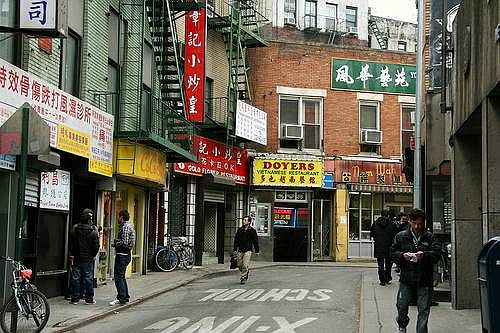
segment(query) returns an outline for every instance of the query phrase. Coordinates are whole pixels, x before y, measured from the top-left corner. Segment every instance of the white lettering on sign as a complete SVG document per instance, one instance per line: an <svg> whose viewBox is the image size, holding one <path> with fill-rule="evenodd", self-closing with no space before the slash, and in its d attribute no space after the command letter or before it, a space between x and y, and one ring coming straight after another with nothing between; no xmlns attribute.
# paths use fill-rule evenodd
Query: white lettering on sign
<svg viewBox="0 0 500 333"><path fill-rule="evenodd" d="M201 302L205 302L209 300L220 302L223 301L230 301L232 300L242 302L251 301L264 302L271 301L275 302L283 300L288 301L302 301L306 300L319 302L328 300L331 298L328 294L334 292L329 289L319 289L311 291L307 289L272 289L267 291L264 289L252 289L248 290L244 289L210 289L205 292L210 294L198 300Z"/></svg>
<svg viewBox="0 0 500 333"><path fill-rule="evenodd" d="M225 320L217 326L214 327L217 317L210 316L197 321L185 328L190 322L191 320L185 317L175 317L157 322L144 328L146 330L162 330L161 333L172 333L176 332L183 333L222 333L226 331L234 333L243 333L245 332L262 317L260 316L251 316L247 318L236 327L236 328L228 330L232 325L237 323L245 317L241 316L234 316ZM317 318L311 317L305 318L294 322L290 322L284 317L272 317L277 327L265 326L258 326L256 329L257 332L266 332L271 329L276 328L270 333L296 333L295 329L317 320ZM184 327L182 331L179 330Z"/></svg>

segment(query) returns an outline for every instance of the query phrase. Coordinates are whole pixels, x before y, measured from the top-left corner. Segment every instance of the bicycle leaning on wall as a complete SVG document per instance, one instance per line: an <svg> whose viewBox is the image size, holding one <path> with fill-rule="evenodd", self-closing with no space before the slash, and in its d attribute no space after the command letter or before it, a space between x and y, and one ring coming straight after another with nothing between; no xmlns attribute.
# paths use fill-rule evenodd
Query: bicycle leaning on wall
<svg viewBox="0 0 500 333"><path fill-rule="evenodd" d="M11 264L13 269L12 273L13 279L11 286L13 294L5 303L0 312L0 325L3 331L7 333L12 332L29 332L36 333L41 332L46 325L48 321L50 313L50 308L47 298L30 283L30 279L32 275L32 270L25 267L22 263L8 257L0 257L3 260Z"/></svg>
<svg viewBox="0 0 500 333"><path fill-rule="evenodd" d="M155 261L158 268L163 271L168 272L175 270L180 264L186 269L191 269L194 264L194 252L192 247L189 243L187 237L171 237L170 235L166 235L168 240L167 245L158 250L155 256Z"/></svg>

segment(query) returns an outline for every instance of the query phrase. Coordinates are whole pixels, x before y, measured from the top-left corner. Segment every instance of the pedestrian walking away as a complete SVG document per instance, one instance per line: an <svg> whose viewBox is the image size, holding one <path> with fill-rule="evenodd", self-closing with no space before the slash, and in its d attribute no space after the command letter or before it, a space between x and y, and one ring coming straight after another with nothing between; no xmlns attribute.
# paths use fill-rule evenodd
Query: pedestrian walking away
<svg viewBox="0 0 500 333"><path fill-rule="evenodd" d="M122 305L129 302L130 298L128 287L125 275L127 267L131 261L131 251L135 244L135 232L132 225L128 222L130 217L128 210L121 210L118 215L119 217L119 231L117 239L114 240L115 253L114 276L115 285L117 290L117 296L116 300L110 302L110 305Z"/></svg>
<svg viewBox="0 0 500 333"><path fill-rule="evenodd" d="M252 253L252 247L255 251L256 255L259 255L259 249L258 238L256 230L251 226L251 219L248 215L242 218L242 226L237 230L234 241L233 251L237 253L238 267L240 271L240 284L244 284L248 280L249 274L249 266Z"/></svg>
<svg viewBox="0 0 500 333"><path fill-rule="evenodd" d="M391 221L388 210L384 210L379 218L373 223L370 231L370 235L373 239L375 243L374 246L374 255L377 259L378 267L378 272L380 283L383 286L389 283L392 279L391 273L392 265L390 250L394 237L397 233L397 226Z"/></svg>
<svg viewBox="0 0 500 333"><path fill-rule="evenodd" d="M409 214L410 224L409 228L397 234L391 247L391 252L393 260L400 264L401 271L400 278L400 284L396 304L398 314L396 320L399 327L399 332L406 332L406 328L410 320L408 316L408 308L414 295L416 295L417 301L418 314L416 328L416 333L428 333L428 321L431 303L433 276L433 265L438 261L439 257L440 246L432 233L425 229L426 216L424 211L420 209L413 209Z"/></svg>
<svg viewBox="0 0 500 333"><path fill-rule="evenodd" d="M77 305L82 295L81 288L82 284L84 288L84 296L86 304L95 304L93 285L93 273L94 259L99 250L99 238L95 228L92 227L92 220L93 212L89 209L84 209L80 215L79 222L75 226L70 235L70 263L72 263L71 276L71 303Z"/></svg>

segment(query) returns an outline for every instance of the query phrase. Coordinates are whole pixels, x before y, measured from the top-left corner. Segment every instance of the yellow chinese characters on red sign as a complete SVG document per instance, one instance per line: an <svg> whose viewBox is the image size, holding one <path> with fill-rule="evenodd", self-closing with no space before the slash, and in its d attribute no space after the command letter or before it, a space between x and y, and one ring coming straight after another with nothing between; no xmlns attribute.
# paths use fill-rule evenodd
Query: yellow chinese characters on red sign
<svg viewBox="0 0 500 333"><path fill-rule="evenodd" d="M322 187L322 161L288 160L269 160L255 159L253 167L253 185L274 186L315 187Z"/></svg>
<svg viewBox="0 0 500 333"><path fill-rule="evenodd" d="M63 125L59 124L57 127L57 148L59 149L82 157L89 158L90 152L90 136L82 132L73 129Z"/></svg>

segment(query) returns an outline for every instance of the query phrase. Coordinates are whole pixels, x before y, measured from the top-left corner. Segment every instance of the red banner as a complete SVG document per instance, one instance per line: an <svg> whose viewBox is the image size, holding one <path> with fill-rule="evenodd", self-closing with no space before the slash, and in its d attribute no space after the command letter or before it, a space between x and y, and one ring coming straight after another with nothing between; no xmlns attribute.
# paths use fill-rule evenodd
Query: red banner
<svg viewBox="0 0 500 333"><path fill-rule="evenodd" d="M222 143L209 139L203 137L195 136L193 141L198 150L199 163L175 163L173 171L177 172L199 176L210 173L215 175L224 176L233 179L236 183L243 184L248 184L248 158L246 150L233 147L231 148Z"/></svg>
<svg viewBox="0 0 500 333"><path fill-rule="evenodd" d="M199 11L191 11L187 13L185 23L185 39L186 43L185 48L185 64L184 81L185 99L187 116L187 120L193 122L203 122L204 118L204 96L205 74L205 56L206 34L206 9L204 7Z"/></svg>
<svg viewBox="0 0 500 333"><path fill-rule="evenodd" d="M369 161L341 160L324 160L324 172L334 172L335 183L353 183L366 184L389 185L411 185L407 182L402 169L402 163L375 162Z"/></svg>

